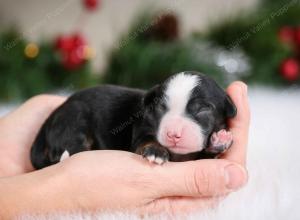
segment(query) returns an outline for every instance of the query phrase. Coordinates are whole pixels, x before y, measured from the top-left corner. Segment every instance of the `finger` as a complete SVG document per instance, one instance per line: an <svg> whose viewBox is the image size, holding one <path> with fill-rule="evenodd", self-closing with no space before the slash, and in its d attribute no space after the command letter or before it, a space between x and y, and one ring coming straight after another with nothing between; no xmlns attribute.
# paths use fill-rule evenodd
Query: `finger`
<svg viewBox="0 0 300 220"><path fill-rule="evenodd" d="M63 103L66 99L65 97L56 96L52 95L38 95L28 100L18 108L10 113L10 114L6 115L5 118L12 118L17 120L18 119L22 121L25 120L29 120L25 122L36 121L31 119L33 115L37 119L42 120L46 119L53 110ZM24 117L27 116L29 117Z"/></svg>
<svg viewBox="0 0 300 220"><path fill-rule="evenodd" d="M10 126L16 133L20 132L19 138L22 143L28 144L26 140L31 139L27 137L35 136L42 124L51 113L51 112L65 101L64 97L55 96L51 95L40 95L32 98L27 101L17 109L6 116L5 116L4 120L8 126ZM27 129L23 129L25 124Z"/></svg>
<svg viewBox="0 0 300 220"><path fill-rule="evenodd" d="M250 113L248 100L247 93L247 86L242 82L234 82L228 87L227 92L230 97L235 104L237 108L237 115L228 121L229 128L233 135L233 143L231 147L222 157L222 158L230 160L238 163L244 166L246 161L246 153L247 149L248 137L250 117Z"/></svg>
<svg viewBox="0 0 300 220"><path fill-rule="evenodd" d="M246 172L243 167L239 165L226 160L218 159L220 160L203 160L183 162L179 163L169 162L161 166L157 166L153 168L152 177L153 187L157 189L153 192L155 198L161 197L178 196L203 197L207 197L224 195L230 192L238 189L244 185L247 179Z"/></svg>
<svg viewBox="0 0 300 220"><path fill-rule="evenodd" d="M33 168L28 156L29 155L30 147L38 131L42 124L55 108L56 108L65 101L64 97L55 96L51 95L40 95L32 98L27 101L18 108L4 117L2 120L2 127L4 131L1 130L1 135L6 139L6 144L10 146L7 153L7 157L13 158L24 165L21 165L28 171L33 170Z"/></svg>

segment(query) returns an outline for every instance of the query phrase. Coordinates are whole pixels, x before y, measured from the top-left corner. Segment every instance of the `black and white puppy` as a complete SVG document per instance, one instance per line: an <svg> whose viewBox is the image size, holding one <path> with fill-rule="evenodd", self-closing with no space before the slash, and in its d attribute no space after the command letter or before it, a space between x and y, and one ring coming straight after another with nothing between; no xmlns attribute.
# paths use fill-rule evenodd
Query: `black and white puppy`
<svg viewBox="0 0 300 220"><path fill-rule="evenodd" d="M167 161L182 161L205 158L213 158L228 149L232 142L232 134L226 130L226 119L236 116L236 107L224 91L211 78L196 72L183 72L172 76L161 84L155 86L147 92L142 90L110 85L105 85L87 89L77 92L53 112L43 125L38 134L31 150L31 160L34 167L38 169L54 164L74 154L82 151L103 149L124 150L139 153L153 163L161 164Z"/></svg>

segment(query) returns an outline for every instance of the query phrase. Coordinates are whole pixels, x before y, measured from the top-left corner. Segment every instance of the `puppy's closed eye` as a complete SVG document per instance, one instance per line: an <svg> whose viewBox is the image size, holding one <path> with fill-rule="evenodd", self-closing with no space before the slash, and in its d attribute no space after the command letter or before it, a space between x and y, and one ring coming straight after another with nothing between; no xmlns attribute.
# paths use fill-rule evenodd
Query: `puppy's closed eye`
<svg viewBox="0 0 300 220"><path fill-rule="evenodd" d="M209 111L213 110L213 105L212 105L209 103L199 102L199 101L197 102L193 102L189 103L188 110L190 112L193 114L198 115L202 115L200 114L205 113Z"/></svg>

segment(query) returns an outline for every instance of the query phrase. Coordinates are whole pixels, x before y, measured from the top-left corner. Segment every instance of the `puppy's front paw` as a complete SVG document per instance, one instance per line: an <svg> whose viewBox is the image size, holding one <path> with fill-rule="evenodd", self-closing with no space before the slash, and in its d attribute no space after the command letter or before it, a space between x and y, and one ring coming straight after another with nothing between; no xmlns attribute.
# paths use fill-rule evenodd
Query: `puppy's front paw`
<svg viewBox="0 0 300 220"><path fill-rule="evenodd" d="M141 153L141 155L149 161L149 162L158 164L160 165L168 161L169 159L169 154L168 152L164 147L160 146L153 145L149 145L149 146L144 147Z"/></svg>
<svg viewBox="0 0 300 220"><path fill-rule="evenodd" d="M211 136L208 148L206 148L206 152L212 153L215 154L219 154L225 152L231 145L233 141L233 137L231 132L224 129L221 130L217 132L214 132Z"/></svg>

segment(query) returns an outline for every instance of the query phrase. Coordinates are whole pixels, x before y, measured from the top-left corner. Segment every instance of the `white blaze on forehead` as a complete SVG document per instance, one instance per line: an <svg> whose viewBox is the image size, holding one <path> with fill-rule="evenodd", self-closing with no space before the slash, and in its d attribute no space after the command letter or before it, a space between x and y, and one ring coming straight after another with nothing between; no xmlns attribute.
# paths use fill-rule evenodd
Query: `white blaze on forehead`
<svg viewBox="0 0 300 220"><path fill-rule="evenodd" d="M185 114L185 110L193 90L200 82L198 76L189 74L179 73L172 78L167 82L166 89L164 92L166 103L169 110L165 113L161 119L159 126L158 131L156 135L158 140L160 144L167 147L172 152L180 154L184 154L197 151L201 151L203 148L204 140L204 136L200 125ZM174 134L180 137L179 138L176 143L170 136L174 136Z"/></svg>
<svg viewBox="0 0 300 220"><path fill-rule="evenodd" d="M197 85L199 82L199 78L195 75L186 74L182 73L180 73L171 78L167 85L165 93L168 107L171 112L175 113L180 114L184 112L186 106L192 91Z"/></svg>

